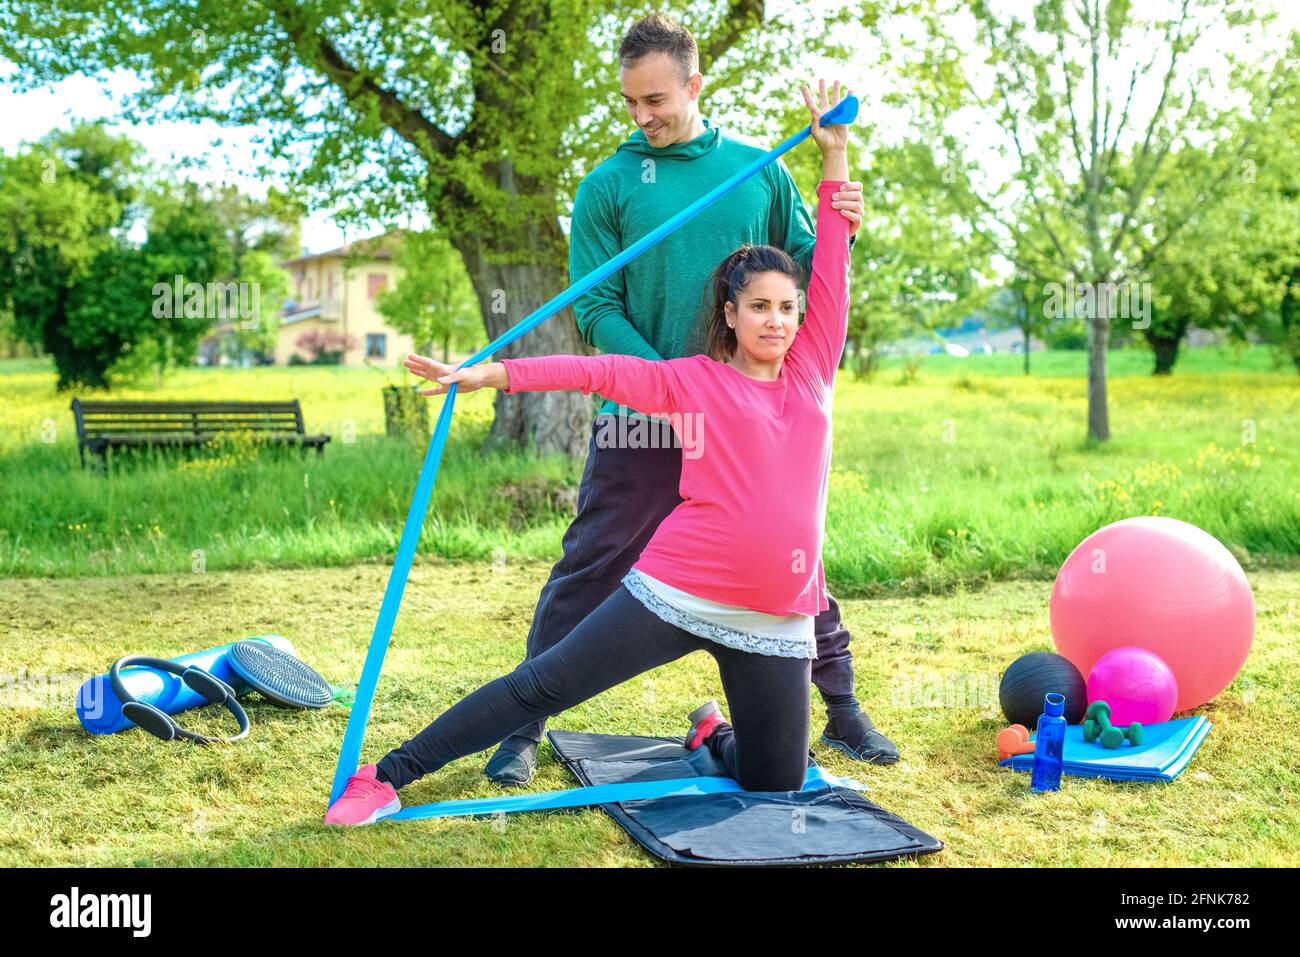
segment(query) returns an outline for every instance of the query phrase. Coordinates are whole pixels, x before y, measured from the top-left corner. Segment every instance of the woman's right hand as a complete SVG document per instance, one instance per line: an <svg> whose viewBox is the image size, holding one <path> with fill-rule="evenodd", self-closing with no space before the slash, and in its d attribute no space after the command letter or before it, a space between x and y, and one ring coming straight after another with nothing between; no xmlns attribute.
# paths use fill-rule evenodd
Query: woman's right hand
<svg viewBox="0 0 1300 957"><path fill-rule="evenodd" d="M454 366L445 364L431 358L412 353L403 362L406 368L416 375L439 384L434 389L419 390L422 395L436 396L447 393L451 384L458 383L458 392L463 394L475 391L484 387L488 384L485 380L486 368L482 365L469 367L457 370Z"/></svg>

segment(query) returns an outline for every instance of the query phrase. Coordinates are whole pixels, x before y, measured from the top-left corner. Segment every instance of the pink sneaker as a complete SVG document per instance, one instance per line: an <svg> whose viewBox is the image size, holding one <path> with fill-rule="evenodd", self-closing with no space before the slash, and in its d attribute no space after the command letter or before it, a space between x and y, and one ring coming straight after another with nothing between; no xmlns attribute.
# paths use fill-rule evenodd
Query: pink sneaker
<svg viewBox="0 0 1300 957"><path fill-rule="evenodd" d="M390 784L378 781L376 777L377 765L372 763L362 767L350 777L344 792L335 803L330 806L325 817L325 824L352 825L367 825L396 812L402 807L396 791Z"/></svg>
<svg viewBox="0 0 1300 957"><path fill-rule="evenodd" d="M712 699L690 713L687 719L691 721L691 727L685 739L685 746L692 751L698 749L719 725L725 722L716 699Z"/></svg>

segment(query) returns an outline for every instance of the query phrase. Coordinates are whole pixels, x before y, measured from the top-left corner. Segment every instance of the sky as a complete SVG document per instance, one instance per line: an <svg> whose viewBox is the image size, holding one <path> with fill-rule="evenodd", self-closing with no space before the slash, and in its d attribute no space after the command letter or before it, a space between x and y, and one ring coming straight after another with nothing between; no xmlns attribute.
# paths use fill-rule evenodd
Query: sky
<svg viewBox="0 0 1300 957"><path fill-rule="evenodd" d="M85 120L114 117L121 97L142 85L136 76L121 69L103 77L74 76L52 87L19 94L11 90L9 80L17 73L14 64L0 60L0 150L12 155L22 143L36 141L54 128L68 127L73 119ZM158 122L140 125L110 124L113 133L129 135L143 146L148 156L158 163L173 166L189 164L183 175L200 182L234 182L250 195L264 196L266 183L246 174L256 167L255 127L222 127L213 122L193 123ZM328 211L317 211L303 221L302 244L310 252L319 252L379 231L379 225L346 234L332 220ZM872 89L869 76L854 77L840 65L818 72L818 64L799 64L804 76L845 77L862 99L864 114L879 120L883 114L871 105ZM1300 5L1289 0L1270 0L1261 6L1279 11L1281 18L1277 35L1284 35L1287 29L1300 29ZM960 135L976 149L993 150L996 133L973 122L960 128ZM709 111L707 87L701 101L701 113L725 124L726 119ZM884 120L883 136L901 134L897 120ZM999 160L989 152L989 176L997 177ZM873 60L870 43L864 41L862 64ZM953 24L953 36L970 35L962 23ZM617 98L616 78L611 75L609 96ZM788 1L769 4L769 9L789 7ZM418 227L425 224L417 214L411 224ZM1008 0L1014 7L1024 4Z"/></svg>

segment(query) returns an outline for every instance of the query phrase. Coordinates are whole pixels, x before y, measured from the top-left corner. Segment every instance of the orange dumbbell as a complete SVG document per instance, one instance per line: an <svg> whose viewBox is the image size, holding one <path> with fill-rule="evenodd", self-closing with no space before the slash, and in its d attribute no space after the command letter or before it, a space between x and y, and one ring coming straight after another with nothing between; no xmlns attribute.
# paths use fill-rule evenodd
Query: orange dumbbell
<svg viewBox="0 0 1300 957"><path fill-rule="evenodd" d="M1014 724L999 732L996 740L998 753L1000 761L1019 754L1033 753L1035 749L1035 742L1029 740L1029 731L1024 725Z"/></svg>

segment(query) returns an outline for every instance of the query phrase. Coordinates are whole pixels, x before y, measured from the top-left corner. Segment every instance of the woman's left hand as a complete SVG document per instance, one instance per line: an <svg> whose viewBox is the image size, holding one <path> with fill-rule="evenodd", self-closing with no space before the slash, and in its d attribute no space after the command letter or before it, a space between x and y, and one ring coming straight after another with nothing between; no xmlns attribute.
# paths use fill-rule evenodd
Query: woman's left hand
<svg viewBox="0 0 1300 957"><path fill-rule="evenodd" d="M851 95L851 91L840 92L840 81L836 80L830 98L828 99L825 79L820 79L819 84L819 105L815 103L810 91L806 85L801 85L801 90L811 116L811 136L824 155L830 151L847 151L849 125L842 123L824 126L820 125L820 117L836 105L847 95Z"/></svg>
<svg viewBox="0 0 1300 957"><path fill-rule="evenodd" d="M435 383L436 389L418 390L421 395L435 396L447 393L451 384L458 383L460 394L472 392L488 385L484 366L474 366L461 369L411 352L402 363L412 373Z"/></svg>

